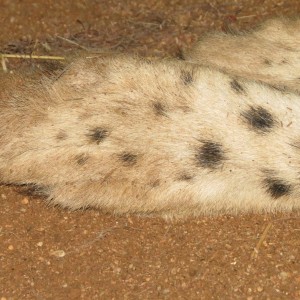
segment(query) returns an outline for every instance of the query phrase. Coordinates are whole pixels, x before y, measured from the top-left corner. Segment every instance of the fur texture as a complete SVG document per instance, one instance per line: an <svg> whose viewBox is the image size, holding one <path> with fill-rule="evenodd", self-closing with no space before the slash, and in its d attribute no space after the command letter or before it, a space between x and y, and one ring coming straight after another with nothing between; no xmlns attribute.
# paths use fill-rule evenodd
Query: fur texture
<svg viewBox="0 0 300 300"><path fill-rule="evenodd" d="M227 73L253 80L259 80L282 89L289 89L300 93L300 87L299 71L300 67L300 19L282 19L269 20L253 30L246 33L241 33L236 35L232 34L219 33L209 34L204 37L191 49L187 50L184 56L185 60L199 64L211 66L227 72Z"/></svg>
<svg viewBox="0 0 300 300"><path fill-rule="evenodd" d="M122 213L133 212L177 217L204 214L291 210L300 208L300 95L279 91L269 85L241 79L213 69L176 61L153 61L124 56L112 57L79 59L69 66L59 77L30 82L22 78L1 78L7 88L0 95L0 174L2 183L24 185L45 195L51 202L68 208L97 207L109 212Z"/></svg>

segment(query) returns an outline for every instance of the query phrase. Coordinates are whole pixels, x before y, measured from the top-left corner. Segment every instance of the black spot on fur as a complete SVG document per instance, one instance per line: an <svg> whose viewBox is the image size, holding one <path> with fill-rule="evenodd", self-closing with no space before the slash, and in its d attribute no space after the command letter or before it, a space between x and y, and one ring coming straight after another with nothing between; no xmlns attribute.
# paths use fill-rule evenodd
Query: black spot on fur
<svg viewBox="0 0 300 300"><path fill-rule="evenodd" d="M282 93L286 93L288 91L287 87L282 85L283 86L277 85L269 85L271 88Z"/></svg>
<svg viewBox="0 0 300 300"><path fill-rule="evenodd" d="M184 113L188 113L193 112L193 109L187 105L179 105L175 107L177 109L183 112Z"/></svg>
<svg viewBox="0 0 300 300"><path fill-rule="evenodd" d="M75 158L77 164L81 166L85 164L88 161L89 157L88 155L83 153L83 154L76 155Z"/></svg>
<svg viewBox="0 0 300 300"><path fill-rule="evenodd" d="M105 129L100 127L95 127L97 128L91 129L89 134L86 135L90 138L90 139L92 142L96 142L96 144L100 144L109 134L108 130Z"/></svg>
<svg viewBox="0 0 300 300"><path fill-rule="evenodd" d="M30 184L21 184L16 186L17 190L18 193L25 196L37 198L41 198L45 199L48 198L49 194L49 187L32 183L28 183Z"/></svg>
<svg viewBox="0 0 300 300"><path fill-rule="evenodd" d="M65 131L62 130L60 131L59 132L56 136L56 139L62 141L62 140L66 140L68 136Z"/></svg>
<svg viewBox="0 0 300 300"><path fill-rule="evenodd" d="M65 69L65 64L58 60L57 61L53 60L41 60L38 65L39 71L40 71L44 72L41 74L46 74L51 76L56 75L61 73L61 71Z"/></svg>
<svg viewBox="0 0 300 300"><path fill-rule="evenodd" d="M183 48L178 48L175 54L175 57L180 60L186 60L184 54L183 50L181 49Z"/></svg>
<svg viewBox="0 0 300 300"><path fill-rule="evenodd" d="M121 154L120 153L119 158L122 160L124 164L128 166L132 166L136 164L137 162L137 155L127 152L125 152Z"/></svg>
<svg viewBox="0 0 300 300"><path fill-rule="evenodd" d="M257 131L262 133L270 131L270 130L276 123L276 122L271 114L264 108L260 106L254 107L251 106L248 110L242 113L242 115L246 120L250 126L252 128Z"/></svg>
<svg viewBox="0 0 300 300"><path fill-rule="evenodd" d="M154 111L156 115L162 116L166 116L167 114L165 104L164 106L161 102L157 101L158 102L154 102L153 105Z"/></svg>
<svg viewBox="0 0 300 300"><path fill-rule="evenodd" d="M264 64L268 66L271 66L272 65L272 61L268 59L264 59Z"/></svg>
<svg viewBox="0 0 300 300"><path fill-rule="evenodd" d="M196 154L197 163L201 166L205 168L208 168L213 169L220 165L225 159L224 150L223 152L222 145L220 144L215 142L204 140L206 141L202 141L202 145L201 146Z"/></svg>
<svg viewBox="0 0 300 300"><path fill-rule="evenodd" d="M161 180L157 179L155 180L151 182L150 181L150 186L153 188L159 187L160 185L160 181Z"/></svg>
<svg viewBox="0 0 300 300"><path fill-rule="evenodd" d="M245 93L245 91L241 84L236 80L235 79L231 81L230 84L232 89L236 92L240 94Z"/></svg>
<svg viewBox="0 0 300 300"><path fill-rule="evenodd" d="M180 180L178 181L191 181L193 178L193 176L189 174L185 173L184 173L180 175L178 179Z"/></svg>
<svg viewBox="0 0 300 300"><path fill-rule="evenodd" d="M190 85L193 81L193 77L191 72L190 71L182 70L181 71L181 78L185 86L186 85Z"/></svg>
<svg viewBox="0 0 300 300"><path fill-rule="evenodd" d="M269 177L271 178L266 178L263 183L266 188L268 193L275 199L276 199L283 196L289 195L292 189L291 185L277 178L275 178Z"/></svg>

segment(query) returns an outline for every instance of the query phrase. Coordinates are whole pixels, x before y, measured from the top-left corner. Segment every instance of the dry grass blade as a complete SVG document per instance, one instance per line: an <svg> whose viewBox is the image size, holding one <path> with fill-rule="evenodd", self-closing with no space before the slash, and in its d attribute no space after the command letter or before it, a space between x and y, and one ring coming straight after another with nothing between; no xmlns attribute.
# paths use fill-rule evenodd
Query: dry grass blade
<svg viewBox="0 0 300 300"><path fill-rule="evenodd" d="M37 55L18 54L0 54L0 56L2 59L9 58L26 59L33 59L50 60L65 60L65 57L57 56Z"/></svg>
<svg viewBox="0 0 300 300"><path fill-rule="evenodd" d="M90 51L90 49L84 46L83 46L80 44L76 42L66 38L59 36L56 37L58 38L73 45L77 45L76 46L87 51Z"/></svg>
<svg viewBox="0 0 300 300"><path fill-rule="evenodd" d="M266 227L263 232L260 238L251 255L251 259L256 259L258 255L259 251L260 248L268 233L268 232L270 229L272 225L271 221Z"/></svg>
<svg viewBox="0 0 300 300"><path fill-rule="evenodd" d="M9 72L8 71L6 64L6 60L5 62L6 58L2 56L1 59L1 63L4 74L5 73Z"/></svg>

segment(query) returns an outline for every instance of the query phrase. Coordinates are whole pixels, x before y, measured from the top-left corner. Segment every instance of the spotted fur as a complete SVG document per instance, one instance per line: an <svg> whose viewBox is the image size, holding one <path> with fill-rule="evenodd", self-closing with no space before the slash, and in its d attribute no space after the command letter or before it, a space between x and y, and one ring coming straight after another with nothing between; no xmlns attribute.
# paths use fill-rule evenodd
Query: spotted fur
<svg viewBox="0 0 300 300"><path fill-rule="evenodd" d="M183 58L186 61L216 68L236 76L264 82L278 88L294 91L300 94L300 83L299 79L300 61L299 50L300 52L300 18L288 19L280 18L282 19L272 19L261 24L253 30L237 35L233 35L229 33L213 33L205 35L195 46L183 53Z"/></svg>
<svg viewBox="0 0 300 300"><path fill-rule="evenodd" d="M255 107L252 106L244 112L242 114L250 128L260 133L264 133L268 132L275 126L276 122L270 112L261 106Z"/></svg>
<svg viewBox="0 0 300 300"><path fill-rule="evenodd" d="M123 152L123 153L119 155L120 160L122 161L125 166L132 166L136 164L137 162L137 157L139 157L135 154L134 154L127 152Z"/></svg>
<svg viewBox="0 0 300 300"><path fill-rule="evenodd" d="M292 189L291 185L287 183L282 180L275 178L266 178L264 181L264 183L266 187L268 193L275 199L282 197L287 196L291 193Z"/></svg>
<svg viewBox="0 0 300 300"><path fill-rule="evenodd" d="M155 101L153 104L154 112L156 115L161 116L167 116L167 110L164 104L161 103L163 102Z"/></svg>
<svg viewBox="0 0 300 300"><path fill-rule="evenodd" d="M196 157L197 162L199 166L206 168L214 169L220 165L224 160L225 159L224 150L222 149L222 145L216 142L210 141L202 141L202 144L197 152Z"/></svg>
<svg viewBox="0 0 300 300"><path fill-rule="evenodd" d="M96 127L96 128L91 129L89 133L86 135L90 138L91 142L94 142L99 145L108 135L108 130L104 129L100 127Z"/></svg>
<svg viewBox="0 0 300 300"><path fill-rule="evenodd" d="M230 84L231 88L237 93L241 94L245 93L245 91L241 84L235 79L231 81Z"/></svg>
<svg viewBox="0 0 300 300"><path fill-rule="evenodd" d="M59 77L33 82L21 77L0 78L5 88L0 91L0 167L1 181L7 184L26 185L45 188L49 202L73 209L93 207L114 213L137 213L179 217L203 214L286 211L300 208L300 184L299 180L300 156L298 144L300 136L300 96L289 88L278 90L278 76L273 77L276 89L266 83L257 82L257 73L253 74L255 81L249 80L249 73L242 78L239 73L225 72L185 61L171 60L154 60L150 62L136 57L117 55L113 56L81 58L73 62ZM293 51L282 49L280 61L293 62L288 53ZM277 58L263 54L273 62L267 68L272 69Z"/></svg>
<svg viewBox="0 0 300 300"><path fill-rule="evenodd" d="M193 81L193 77L191 72L190 71L182 70L181 73L181 77L183 81L184 85L188 85L192 83Z"/></svg>

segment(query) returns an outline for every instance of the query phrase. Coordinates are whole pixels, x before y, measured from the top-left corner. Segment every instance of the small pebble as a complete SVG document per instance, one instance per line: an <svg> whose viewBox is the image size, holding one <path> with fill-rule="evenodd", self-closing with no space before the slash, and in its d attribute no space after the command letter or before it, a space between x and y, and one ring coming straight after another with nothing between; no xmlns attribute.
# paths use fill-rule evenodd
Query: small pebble
<svg viewBox="0 0 300 300"><path fill-rule="evenodd" d="M169 293L171 291L169 289L165 289L161 292L163 292L164 295L165 293L165 295Z"/></svg>
<svg viewBox="0 0 300 300"><path fill-rule="evenodd" d="M60 258L65 256L66 255L65 251L61 250L53 250L55 251L50 251L50 255L57 257L61 257Z"/></svg>
<svg viewBox="0 0 300 300"><path fill-rule="evenodd" d="M29 201L28 197L24 197L21 201L22 204L26 205L30 202Z"/></svg>
<svg viewBox="0 0 300 300"><path fill-rule="evenodd" d="M285 280L289 278L290 276L291 275L287 272L282 271L281 273L280 271L279 277L283 280Z"/></svg>
<svg viewBox="0 0 300 300"><path fill-rule="evenodd" d="M171 270L171 274L174 275L176 275L177 271L177 269L176 268L172 268Z"/></svg>

